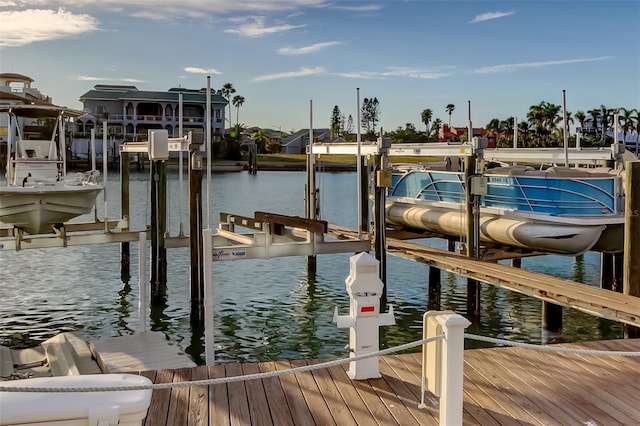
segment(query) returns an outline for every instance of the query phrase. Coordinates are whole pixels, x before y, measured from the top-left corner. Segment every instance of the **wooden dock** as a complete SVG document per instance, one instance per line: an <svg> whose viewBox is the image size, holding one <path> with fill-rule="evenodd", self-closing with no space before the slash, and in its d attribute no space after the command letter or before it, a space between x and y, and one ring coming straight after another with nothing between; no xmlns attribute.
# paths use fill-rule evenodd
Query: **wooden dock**
<svg viewBox="0 0 640 426"><path fill-rule="evenodd" d="M380 425L438 425L438 401L433 395L426 394L427 409L417 409L420 398L420 353L384 356L379 361L382 378L354 382L347 377L348 365L245 382L162 390L154 390L145 425ZM638 403L640 358L603 355L577 355L520 348L466 349L464 372L464 425L634 425L640 423L640 407ZM157 383L164 383L234 376L277 370L320 362L299 360L242 364L229 364L170 370L147 371L140 373ZM627 351L640 351L640 339L557 345L588 349Z"/></svg>
<svg viewBox="0 0 640 426"><path fill-rule="evenodd" d="M387 237L387 253L427 264L434 267L506 289L514 291L562 306L570 307L595 316L640 327L640 298L535 272L487 261L471 259L463 255L419 244ZM355 238L357 231L336 225L329 225L329 233L339 238Z"/></svg>

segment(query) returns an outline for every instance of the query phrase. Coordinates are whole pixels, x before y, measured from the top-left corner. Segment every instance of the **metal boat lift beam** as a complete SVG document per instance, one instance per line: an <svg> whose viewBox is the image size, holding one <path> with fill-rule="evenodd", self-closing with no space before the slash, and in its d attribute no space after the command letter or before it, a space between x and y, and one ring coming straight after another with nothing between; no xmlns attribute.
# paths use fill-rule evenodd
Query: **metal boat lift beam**
<svg viewBox="0 0 640 426"><path fill-rule="evenodd" d="M216 233L212 235L212 261L223 261L247 259L264 259L289 256L312 256L312 255L367 251L371 249L371 240L344 240L324 241L328 225L326 221L313 220L294 216L290 216L261 212L255 212L254 218L222 213L220 214L221 222ZM261 229L261 231L248 233L235 233L235 226L243 227L254 230Z"/></svg>
<svg viewBox="0 0 640 426"><path fill-rule="evenodd" d="M535 163L564 163L565 153L563 148L487 148L478 150L486 161L526 162ZM388 156L416 156L435 157L458 156L472 156L474 147L468 143L426 143L422 144L393 144L388 150ZM573 164L596 164L615 159L622 152L613 144L611 148L568 148L568 161ZM310 148L310 154L327 155L357 155L358 147L357 143L314 143ZM362 143L361 148L362 155L376 155L380 153L380 149L377 143Z"/></svg>

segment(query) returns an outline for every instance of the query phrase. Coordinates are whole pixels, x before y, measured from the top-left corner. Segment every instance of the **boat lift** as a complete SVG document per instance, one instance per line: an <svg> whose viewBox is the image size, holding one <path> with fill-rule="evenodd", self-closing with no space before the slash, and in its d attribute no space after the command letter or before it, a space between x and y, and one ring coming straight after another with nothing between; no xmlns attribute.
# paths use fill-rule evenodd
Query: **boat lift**
<svg viewBox="0 0 640 426"><path fill-rule="evenodd" d="M255 212L254 218L224 213L219 214L221 221L216 232L212 236L212 260L217 261L248 259L264 259L288 256L308 256L312 255L367 251L371 249L371 240L325 240L325 235L328 231L328 225L327 221L308 219L296 216L291 216L262 212ZM248 228L254 232L236 233L236 227Z"/></svg>

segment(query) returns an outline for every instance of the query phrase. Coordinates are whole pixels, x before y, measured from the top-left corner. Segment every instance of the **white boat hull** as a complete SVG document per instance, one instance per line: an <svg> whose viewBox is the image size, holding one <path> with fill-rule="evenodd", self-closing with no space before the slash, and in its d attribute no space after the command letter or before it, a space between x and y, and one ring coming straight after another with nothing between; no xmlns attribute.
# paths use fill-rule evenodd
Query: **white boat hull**
<svg viewBox="0 0 640 426"><path fill-rule="evenodd" d="M90 212L98 194L102 189L102 185L86 185L70 186L55 185L48 187L0 187L0 222L19 228L30 234L51 233L54 226L59 225L73 218Z"/></svg>
<svg viewBox="0 0 640 426"><path fill-rule="evenodd" d="M575 255L586 252L596 245L607 226L603 224L589 224L552 222L532 218L483 213L480 216L480 239L484 242L542 252L569 255ZM388 202L386 209L386 215L387 223L451 236L462 237L466 236L466 216L463 208L455 209L443 207L399 202Z"/></svg>

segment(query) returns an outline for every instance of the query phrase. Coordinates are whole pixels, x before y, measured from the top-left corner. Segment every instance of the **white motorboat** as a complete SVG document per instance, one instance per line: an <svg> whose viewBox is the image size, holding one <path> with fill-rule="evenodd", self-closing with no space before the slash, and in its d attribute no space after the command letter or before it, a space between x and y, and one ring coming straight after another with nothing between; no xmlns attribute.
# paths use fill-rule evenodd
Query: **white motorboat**
<svg viewBox="0 0 640 426"><path fill-rule="evenodd" d="M52 105L14 105L12 106L0 106L0 112L9 115L8 130L6 180L0 187L0 222L20 229L29 234L36 234L54 232L55 228L73 218L90 212L103 185L98 182L99 172L94 170L89 172L66 175L65 125L68 119L83 116L83 112ZM35 124L40 129L52 128L50 139L34 139L26 135L23 127Z"/></svg>

